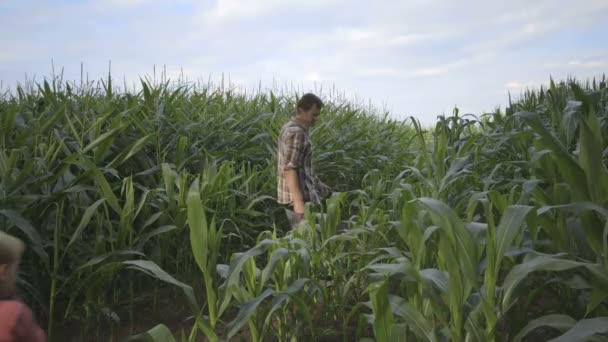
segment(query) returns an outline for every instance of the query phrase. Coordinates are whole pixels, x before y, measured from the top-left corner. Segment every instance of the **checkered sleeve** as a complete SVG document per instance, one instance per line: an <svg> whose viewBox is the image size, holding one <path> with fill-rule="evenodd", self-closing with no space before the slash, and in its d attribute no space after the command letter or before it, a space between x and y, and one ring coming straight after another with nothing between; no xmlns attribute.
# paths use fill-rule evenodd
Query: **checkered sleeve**
<svg viewBox="0 0 608 342"><path fill-rule="evenodd" d="M305 144L305 137L304 133L298 130L294 130L287 133L284 138L283 142L284 146L284 163L283 168L286 170L293 169L297 169L303 166L302 162Z"/></svg>

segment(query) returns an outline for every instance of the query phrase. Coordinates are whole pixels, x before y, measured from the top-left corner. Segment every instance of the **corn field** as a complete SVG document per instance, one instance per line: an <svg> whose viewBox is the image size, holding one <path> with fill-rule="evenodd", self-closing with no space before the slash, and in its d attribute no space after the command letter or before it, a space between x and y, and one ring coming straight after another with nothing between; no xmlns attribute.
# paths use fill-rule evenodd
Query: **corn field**
<svg viewBox="0 0 608 342"><path fill-rule="evenodd" d="M608 340L608 89L605 76L597 80L551 82L550 87L527 91L505 109L481 115L462 115L456 108L450 116L439 116L434 127L424 128L413 118L400 122L336 99L328 101L312 134L317 175L334 190L320 205L308 206L304 226L291 233L281 207L276 204L276 142L281 125L293 114L297 92L239 92L225 88L143 80L138 92L118 89L111 78L79 85L55 79L0 95L0 227L28 243L17 282L24 300L32 306L52 341L84 340L181 341L604 341Z"/></svg>

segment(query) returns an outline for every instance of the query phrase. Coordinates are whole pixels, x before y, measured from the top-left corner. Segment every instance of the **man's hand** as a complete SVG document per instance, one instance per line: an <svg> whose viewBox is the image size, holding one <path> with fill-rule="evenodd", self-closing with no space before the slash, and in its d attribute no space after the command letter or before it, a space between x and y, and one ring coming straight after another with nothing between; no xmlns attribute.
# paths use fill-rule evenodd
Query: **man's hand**
<svg viewBox="0 0 608 342"><path fill-rule="evenodd" d="M301 218L303 217L305 211L305 207L303 201L301 200L297 201L297 200L293 202L294 209L294 213Z"/></svg>
<svg viewBox="0 0 608 342"><path fill-rule="evenodd" d="M299 184L296 171L294 170L286 170L285 172L287 184L290 192L293 205L295 213L303 215L305 210L304 205L303 197L299 187Z"/></svg>

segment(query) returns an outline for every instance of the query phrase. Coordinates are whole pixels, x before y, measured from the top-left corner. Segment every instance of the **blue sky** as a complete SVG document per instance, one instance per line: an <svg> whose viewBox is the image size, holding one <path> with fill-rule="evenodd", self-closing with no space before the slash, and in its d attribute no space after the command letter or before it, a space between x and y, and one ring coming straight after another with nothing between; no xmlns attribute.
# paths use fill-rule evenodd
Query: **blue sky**
<svg viewBox="0 0 608 342"><path fill-rule="evenodd" d="M334 88L348 98L390 111L394 118L403 119L413 115L426 125L433 124L437 115L450 113L455 105L464 113L479 113L505 106L509 90L515 96L527 87L536 87L547 83L551 77L561 79L572 76L582 79L601 75L608 71L608 0L470 1L420 0L401 1L321 0L230 0L208 1L179 0L173 1L147 0L50 1L0 0L0 79L5 90L25 80L25 74L39 81L51 74L51 59L57 72L63 68L64 79L79 80L81 61L90 79L98 79L107 74L110 59L113 77L121 81L126 78L129 84L165 65L169 77L176 78L182 73L189 80L219 80L223 72L237 88L254 89L261 83L263 87L294 86L302 91L315 90L329 96L329 89Z"/></svg>

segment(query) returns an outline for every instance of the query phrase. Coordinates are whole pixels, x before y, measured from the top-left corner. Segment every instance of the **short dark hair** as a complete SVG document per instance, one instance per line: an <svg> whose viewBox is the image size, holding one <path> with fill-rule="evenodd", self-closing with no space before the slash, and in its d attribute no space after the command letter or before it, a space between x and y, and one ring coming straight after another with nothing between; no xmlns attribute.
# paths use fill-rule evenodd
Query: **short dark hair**
<svg viewBox="0 0 608 342"><path fill-rule="evenodd" d="M313 105L317 105L317 109L321 109L324 105L322 101L317 95L310 93L306 93L298 100L296 109L301 109L305 111L307 111L311 109Z"/></svg>

